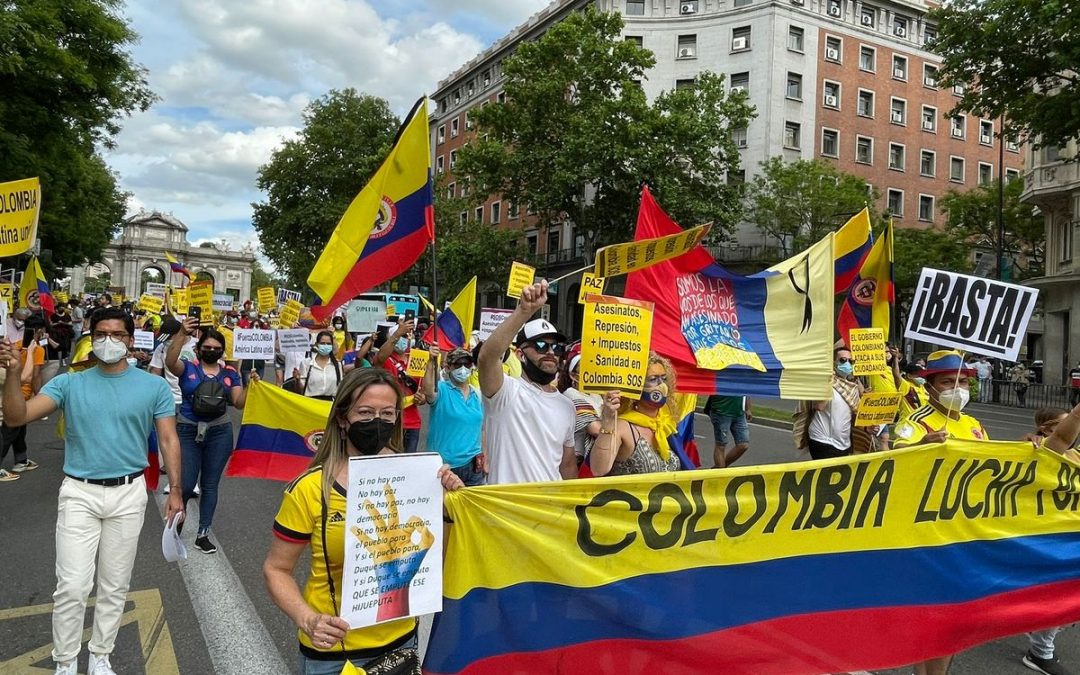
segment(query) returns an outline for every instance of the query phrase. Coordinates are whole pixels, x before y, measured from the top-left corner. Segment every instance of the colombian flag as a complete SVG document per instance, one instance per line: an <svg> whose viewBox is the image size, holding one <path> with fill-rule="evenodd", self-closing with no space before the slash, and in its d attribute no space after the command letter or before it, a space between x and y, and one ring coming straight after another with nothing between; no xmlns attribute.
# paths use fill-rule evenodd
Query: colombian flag
<svg viewBox="0 0 1080 675"><path fill-rule="evenodd" d="M320 304L310 308L315 319L322 320L354 296L397 276L410 267L434 238L433 188L430 167L429 133L426 98L421 98L415 105L401 128L388 157L349 206L336 227L307 281L320 299Z"/></svg>
<svg viewBox="0 0 1080 675"><path fill-rule="evenodd" d="M836 232L834 239L835 289L836 294L846 293L855 281L861 266L872 246L872 234L868 208L864 209L854 216Z"/></svg>
<svg viewBox="0 0 1080 675"><path fill-rule="evenodd" d="M855 280L848 291L844 303L839 312L837 323L839 332L845 343L849 345L849 331L854 328L883 328L885 341L889 340L891 317L891 306L894 301L893 266L893 226L891 220L883 235L877 241L861 266Z"/></svg>
<svg viewBox="0 0 1080 675"><path fill-rule="evenodd" d="M308 398L256 380L250 385L237 442L229 462L226 475L284 481L290 481L307 469L317 449L331 411L331 402Z"/></svg>
<svg viewBox="0 0 1080 675"><path fill-rule="evenodd" d="M19 297L20 306L36 311L43 310L49 315L55 312L55 305L54 300L37 258L32 256L27 266L20 286Z"/></svg>
<svg viewBox="0 0 1080 675"><path fill-rule="evenodd" d="M194 281L196 279L196 275L185 267L174 257L167 251L164 252L167 261L170 265L170 268L173 273L181 274L187 277L190 281Z"/></svg>
<svg viewBox="0 0 1080 675"><path fill-rule="evenodd" d="M434 325L428 330L423 339L427 343L433 343L435 338L435 326L438 326L438 338L439 348L445 352L455 348L467 347L468 339L474 323L477 277L474 276L458 295L447 310L439 314Z"/></svg>

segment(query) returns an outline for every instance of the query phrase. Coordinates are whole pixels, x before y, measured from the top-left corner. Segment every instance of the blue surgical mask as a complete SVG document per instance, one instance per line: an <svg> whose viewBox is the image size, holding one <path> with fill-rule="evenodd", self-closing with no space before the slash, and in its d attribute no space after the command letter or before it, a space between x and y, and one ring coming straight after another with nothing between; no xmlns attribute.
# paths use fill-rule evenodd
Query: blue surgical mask
<svg viewBox="0 0 1080 675"><path fill-rule="evenodd" d="M401 353L406 352L409 348L409 340L403 337L398 339L396 343L394 348L396 352Z"/></svg>
<svg viewBox="0 0 1080 675"><path fill-rule="evenodd" d="M849 362L845 362L837 364L836 369L837 373L842 376L847 377L851 376L853 373L853 364Z"/></svg>
<svg viewBox="0 0 1080 675"><path fill-rule="evenodd" d="M326 356L330 355L333 349L333 345L327 344L317 344L317 350L318 354L322 356Z"/></svg>
<svg viewBox="0 0 1080 675"><path fill-rule="evenodd" d="M456 382L460 384L466 382L470 377L472 370L469 366L461 366L450 371L451 378Z"/></svg>

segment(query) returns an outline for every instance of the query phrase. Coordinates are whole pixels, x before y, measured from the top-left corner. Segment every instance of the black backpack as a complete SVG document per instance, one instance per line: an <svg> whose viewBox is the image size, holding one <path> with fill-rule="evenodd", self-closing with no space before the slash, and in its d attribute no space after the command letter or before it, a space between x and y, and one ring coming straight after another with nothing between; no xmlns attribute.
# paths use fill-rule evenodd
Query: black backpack
<svg viewBox="0 0 1080 675"><path fill-rule="evenodd" d="M226 413L228 397L225 388L217 378L207 378L199 367L201 381L193 392L191 405L193 414L202 419L207 420L217 419Z"/></svg>

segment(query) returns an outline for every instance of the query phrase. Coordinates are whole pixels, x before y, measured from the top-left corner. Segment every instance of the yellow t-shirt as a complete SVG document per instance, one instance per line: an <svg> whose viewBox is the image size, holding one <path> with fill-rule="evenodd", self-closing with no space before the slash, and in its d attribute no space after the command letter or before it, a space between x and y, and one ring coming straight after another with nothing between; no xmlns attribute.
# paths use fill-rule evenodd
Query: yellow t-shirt
<svg viewBox="0 0 1080 675"><path fill-rule="evenodd" d="M959 419L951 419L930 405L923 405L897 424L892 435L892 447L904 447L918 444L928 433L945 430L949 438L972 440L989 440L987 433L979 421L971 416L961 413Z"/></svg>
<svg viewBox="0 0 1080 675"><path fill-rule="evenodd" d="M321 614L337 616L341 600L346 506L345 488L335 483L329 502L326 529L329 559L339 606L333 606L326 574L322 535L322 469L317 467L309 470L297 478L286 488L282 503L273 525L274 534L283 540L291 543L310 544L312 550L310 571L302 594L308 605ZM417 624L416 620L409 618L352 630L347 633L344 646L346 651L375 649L389 644L412 632ZM306 633L300 630L298 635L302 651L327 652L341 652L341 646L336 644L332 650L315 649Z"/></svg>

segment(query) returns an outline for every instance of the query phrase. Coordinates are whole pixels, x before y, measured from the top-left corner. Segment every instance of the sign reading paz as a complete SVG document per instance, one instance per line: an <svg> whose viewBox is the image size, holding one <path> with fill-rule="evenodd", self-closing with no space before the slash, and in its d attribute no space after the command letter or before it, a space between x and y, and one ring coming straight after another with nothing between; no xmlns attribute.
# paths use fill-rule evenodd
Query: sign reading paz
<svg viewBox="0 0 1080 675"><path fill-rule="evenodd" d="M527 265L514 261L512 265L507 286L507 296L516 299L521 297L523 289L534 283L535 269Z"/></svg>
<svg viewBox="0 0 1080 675"><path fill-rule="evenodd" d="M868 392L862 396L855 422L855 426L862 427L890 424L895 420L899 407L902 394L898 392Z"/></svg>
<svg viewBox="0 0 1080 675"><path fill-rule="evenodd" d="M1035 306L1038 290L1029 287L923 267L905 333L905 337L1016 362L1026 333L1027 326Z"/></svg>
<svg viewBox="0 0 1080 675"><path fill-rule="evenodd" d="M653 314L653 303L611 296L588 295L584 307L582 346L580 368L580 390L587 393L601 393L616 390L628 398L640 399L647 371Z"/></svg>
<svg viewBox="0 0 1080 675"><path fill-rule="evenodd" d="M605 283L605 279L588 272L582 274L578 299L578 304L584 304L586 296L590 294L602 295Z"/></svg>
<svg viewBox="0 0 1080 675"><path fill-rule="evenodd" d="M850 349L853 358L854 376L890 375L890 370L886 362L884 339L884 331L880 328L867 328L865 329L850 329L849 334Z"/></svg>

